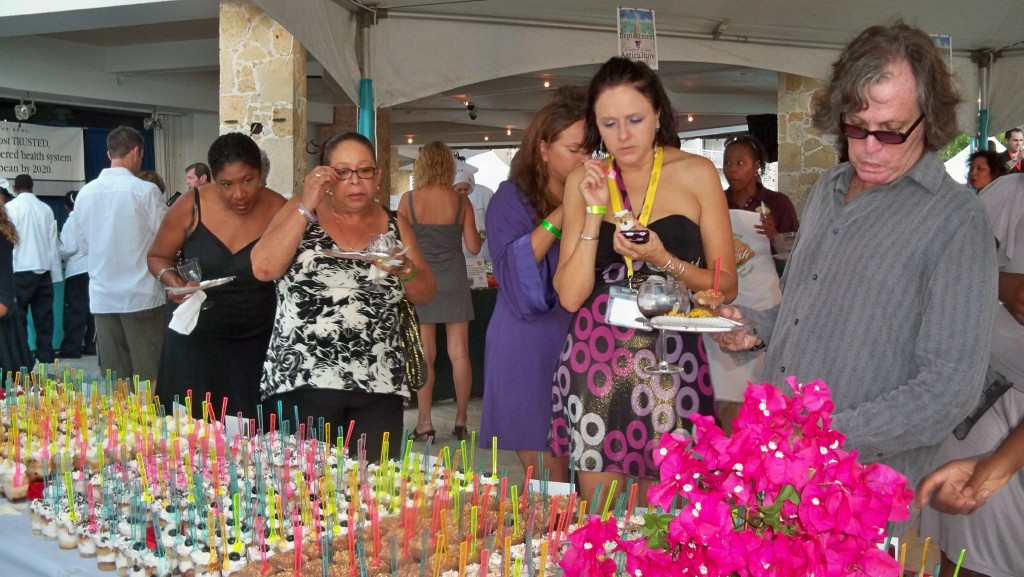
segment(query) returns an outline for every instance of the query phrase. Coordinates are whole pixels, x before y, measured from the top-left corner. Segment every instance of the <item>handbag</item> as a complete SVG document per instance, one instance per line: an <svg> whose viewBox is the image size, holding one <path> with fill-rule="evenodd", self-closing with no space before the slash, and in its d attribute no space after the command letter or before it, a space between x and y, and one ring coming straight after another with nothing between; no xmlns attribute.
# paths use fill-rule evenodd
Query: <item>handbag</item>
<svg viewBox="0 0 1024 577"><path fill-rule="evenodd" d="M408 299L403 297L398 303L398 319L401 348L404 360L407 387L412 393L416 393L425 384L426 376L426 370L422 339L419 328L419 320L414 306Z"/></svg>

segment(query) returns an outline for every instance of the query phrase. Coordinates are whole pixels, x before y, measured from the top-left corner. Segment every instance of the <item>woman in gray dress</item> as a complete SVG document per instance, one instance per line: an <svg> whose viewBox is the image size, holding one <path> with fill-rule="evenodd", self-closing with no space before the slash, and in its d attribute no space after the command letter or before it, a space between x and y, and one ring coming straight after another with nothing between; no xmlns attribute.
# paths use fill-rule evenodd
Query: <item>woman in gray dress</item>
<svg viewBox="0 0 1024 577"><path fill-rule="evenodd" d="M472 384L472 375L468 347L468 323L474 318L470 289L462 247L463 241L470 252L477 255L481 246L481 237L476 228L473 209L468 200L456 192L452 185L455 174L455 163L452 151L442 142L432 142L423 148L415 164L414 173L416 188L403 196L397 211L411 222L423 256L434 272L437 282L436 296L429 304L417 306L427 368L425 384L418 392L418 422L412 438L433 437L435 433L431 421L432 394L435 377L434 363L436 356L436 324L445 324L448 354L452 365L457 407L455 426L452 434L460 440L466 437L467 410Z"/></svg>

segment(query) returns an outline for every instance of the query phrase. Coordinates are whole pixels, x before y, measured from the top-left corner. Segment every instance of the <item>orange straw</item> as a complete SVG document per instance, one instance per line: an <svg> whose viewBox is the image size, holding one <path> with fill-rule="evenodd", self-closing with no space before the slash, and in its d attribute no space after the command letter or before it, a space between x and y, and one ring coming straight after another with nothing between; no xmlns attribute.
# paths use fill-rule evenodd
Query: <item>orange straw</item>
<svg viewBox="0 0 1024 577"><path fill-rule="evenodd" d="M715 272L713 289L716 294L718 293L719 285L719 281L721 269L721 256L717 256L715 262Z"/></svg>

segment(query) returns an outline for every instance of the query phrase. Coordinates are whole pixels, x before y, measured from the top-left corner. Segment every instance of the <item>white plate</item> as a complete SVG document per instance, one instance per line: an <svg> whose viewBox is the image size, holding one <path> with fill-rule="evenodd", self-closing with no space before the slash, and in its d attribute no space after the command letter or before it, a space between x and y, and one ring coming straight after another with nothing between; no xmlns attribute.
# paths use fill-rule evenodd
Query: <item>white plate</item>
<svg viewBox="0 0 1024 577"><path fill-rule="evenodd" d="M338 249L329 248L323 249L323 253L329 256L367 261L376 263L380 259L388 257L389 255L378 253L373 253L365 251L345 251ZM404 255L407 251L409 247L405 247L400 251L396 252L393 256L399 256Z"/></svg>
<svg viewBox="0 0 1024 577"><path fill-rule="evenodd" d="M708 333L723 332L729 332L744 329L748 329L754 325L749 320L737 321L722 317L695 318L675 316L658 316L651 319L651 324L654 328L684 332Z"/></svg>
<svg viewBox="0 0 1024 577"><path fill-rule="evenodd" d="M177 296L194 293L198 290L203 290L214 287L223 285L234 280L236 276L228 276L230 277L225 277L203 281L197 286L173 287L167 287L166 290L169 294Z"/></svg>

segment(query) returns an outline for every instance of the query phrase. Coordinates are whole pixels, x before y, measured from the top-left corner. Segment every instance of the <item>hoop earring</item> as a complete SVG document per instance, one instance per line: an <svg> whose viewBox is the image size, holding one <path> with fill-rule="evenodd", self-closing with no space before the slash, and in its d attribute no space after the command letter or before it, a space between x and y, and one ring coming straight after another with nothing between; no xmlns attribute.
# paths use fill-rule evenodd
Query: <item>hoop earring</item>
<svg viewBox="0 0 1024 577"><path fill-rule="evenodd" d="M601 140L598 149L592 153L592 158L601 161L606 160L610 156L606 150L602 138Z"/></svg>

